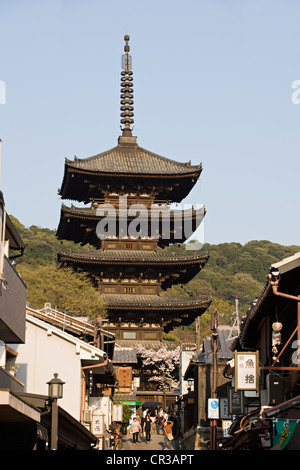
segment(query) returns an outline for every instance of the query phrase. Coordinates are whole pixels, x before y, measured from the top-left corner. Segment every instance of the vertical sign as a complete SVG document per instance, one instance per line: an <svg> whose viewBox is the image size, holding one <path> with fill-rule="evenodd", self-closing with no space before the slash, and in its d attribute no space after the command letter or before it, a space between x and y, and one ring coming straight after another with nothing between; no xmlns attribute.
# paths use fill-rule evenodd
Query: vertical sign
<svg viewBox="0 0 300 470"><path fill-rule="evenodd" d="M259 375L258 358L258 352L239 352L235 351L235 391L240 390L247 390L258 391L258 379Z"/></svg>
<svg viewBox="0 0 300 470"><path fill-rule="evenodd" d="M228 438L226 437L231 437L231 434L230 436L229 431L232 425L232 421L230 420L222 420L222 427L223 437Z"/></svg>
<svg viewBox="0 0 300 470"><path fill-rule="evenodd" d="M228 402L228 398L220 398L220 418L224 420L225 419L229 419L229 413Z"/></svg>
<svg viewBox="0 0 300 470"><path fill-rule="evenodd" d="M212 398L208 399L208 419L219 419L219 400L215 398Z"/></svg>
<svg viewBox="0 0 300 470"><path fill-rule="evenodd" d="M104 434L104 415L97 414L93 414L92 419L92 427L91 432L96 436L103 436Z"/></svg>
<svg viewBox="0 0 300 470"><path fill-rule="evenodd" d="M229 415L239 415L244 414L244 396L243 391L240 390L235 392L234 387L229 387L228 391L229 397Z"/></svg>
<svg viewBox="0 0 300 470"><path fill-rule="evenodd" d="M117 422L122 422L123 418L123 405L121 404L113 404L112 417L112 421Z"/></svg>

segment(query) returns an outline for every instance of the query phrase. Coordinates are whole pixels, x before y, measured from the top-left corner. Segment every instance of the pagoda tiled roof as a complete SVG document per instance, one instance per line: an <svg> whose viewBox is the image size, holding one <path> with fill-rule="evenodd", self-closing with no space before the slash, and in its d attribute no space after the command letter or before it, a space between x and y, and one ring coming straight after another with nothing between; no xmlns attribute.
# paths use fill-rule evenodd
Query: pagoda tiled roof
<svg viewBox="0 0 300 470"><path fill-rule="evenodd" d="M113 263L140 264L154 264L159 263L168 264L197 263L205 265L210 255L206 252L204 253L197 251L188 251L182 252L158 250L159 251L148 250L150 251L142 250L90 250L92 251L76 252L60 252L58 256L60 261L65 260L82 263Z"/></svg>
<svg viewBox="0 0 300 470"><path fill-rule="evenodd" d="M66 213L66 215L80 218L97 219L101 218L97 213L97 206L83 207L77 207L71 204L71 208L64 204L61 204L61 210L62 214ZM202 220L206 212L205 206L201 206L200 208L196 209L191 207L191 208L182 209L186 218L188 214L192 217L199 217L200 220ZM168 206L156 206L154 204L152 208L154 215L156 210L162 214L164 211L172 217L181 209L172 209ZM116 209L116 214L117 216L120 210ZM151 211L149 208L149 211L145 211L149 215ZM127 215L128 219L130 217ZM140 213L143 215L143 212Z"/></svg>
<svg viewBox="0 0 300 470"><path fill-rule="evenodd" d="M161 321L165 332L169 332L175 327L181 325L189 325L194 321L197 316L200 316L207 310L211 303L211 299L206 299L195 297L185 297L162 295L142 295L120 294L102 294L107 307L109 317L112 322L117 321L133 322L134 323L139 322L145 314L148 320L156 323Z"/></svg>
<svg viewBox="0 0 300 470"><path fill-rule="evenodd" d="M172 312L177 310L206 309L210 306L211 300L195 297L184 297L164 295L140 295L118 294L103 294L103 299L109 309L122 309L120 310L129 309L129 310L138 309L152 310L163 309L164 311L171 310Z"/></svg>
<svg viewBox="0 0 300 470"><path fill-rule="evenodd" d="M131 340L125 339L127 340L122 340L118 339L117 344L117 345L121 347L118 349L122 349L122 347L133 348L133 349L138 347L141 346L149 350L152 350L157 351L163 348L167 350L168 351L173 351L179 347L183 343L176 341L160 340ZM117 346L114 351L118 350Z"/></svg>
<svg viewBox="0 0 300 470"><path fill-rule="evenodd" d="M66 166L79 170L92 172L134 175L138 174L153 175L187 175L201 172L202 168L202 164L192 166L190 162L181 163L154 153L141 147L136 144L119 145L109 150L88 158L80 159L76 157L72 160L66 159Z"/></svg>

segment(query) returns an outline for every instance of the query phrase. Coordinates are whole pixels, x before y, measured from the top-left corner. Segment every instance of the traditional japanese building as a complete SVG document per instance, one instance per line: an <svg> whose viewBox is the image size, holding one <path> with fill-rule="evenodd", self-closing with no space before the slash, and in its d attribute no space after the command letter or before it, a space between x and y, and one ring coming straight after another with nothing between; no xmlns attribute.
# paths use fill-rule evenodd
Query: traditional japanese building
<svg viewBox="0 0 300 470"><path fill-rule="evenodd" d="M163 331L168 332L175 326L190 324L208 308L211 300L193 297L176 297L162 294L174 284L185 284L199 272L208 260L208 254L197 250L171 251L165 248L171 244L185 242L200 224L205 214L205 208L171 209L171 203L181 203L196 183L202 171L202 164L181 163L161 156L139 146L136 137L132 135L133 114L133 75L129 50L129 36L125 36L125 42L121 80L121 123L122 133L115 147L91 157L82 159L76 157L72 160L66 159L62 184L59 193L62 199L85 203L85 208L62 204L60 221L57 231L57 237L62 240L72 240L90 249L79 252L59 252L58 259L61 264L87 273L92 278L102 294L107 306L109 327L116 335L118 343L140 340L161 340Z"/></svg>

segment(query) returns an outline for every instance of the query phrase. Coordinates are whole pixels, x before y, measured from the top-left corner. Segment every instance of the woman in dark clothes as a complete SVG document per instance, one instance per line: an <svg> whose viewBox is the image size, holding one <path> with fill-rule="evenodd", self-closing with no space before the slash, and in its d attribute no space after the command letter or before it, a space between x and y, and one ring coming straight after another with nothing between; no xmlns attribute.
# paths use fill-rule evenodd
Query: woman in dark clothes
<svg viewBox="0 0 300 470"><path fill-rule="evenodd" d="M144 428L146 435L146 442L148 445L151 437L151 423L152 425L151 419L149 414L148 416L147 414L145 423Z"/></svg>

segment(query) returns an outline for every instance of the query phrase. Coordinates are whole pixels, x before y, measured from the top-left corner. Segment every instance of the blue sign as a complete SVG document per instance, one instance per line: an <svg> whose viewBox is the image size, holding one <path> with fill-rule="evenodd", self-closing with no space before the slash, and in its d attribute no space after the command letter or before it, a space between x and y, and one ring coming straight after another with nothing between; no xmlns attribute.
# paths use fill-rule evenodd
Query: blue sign
<svg viewBox="0 0 300 470"><path fill-rule="evenodd" d="M219 419L219 400L214 398L210 398L209 400L208 398L208 419Z"/></svg>

